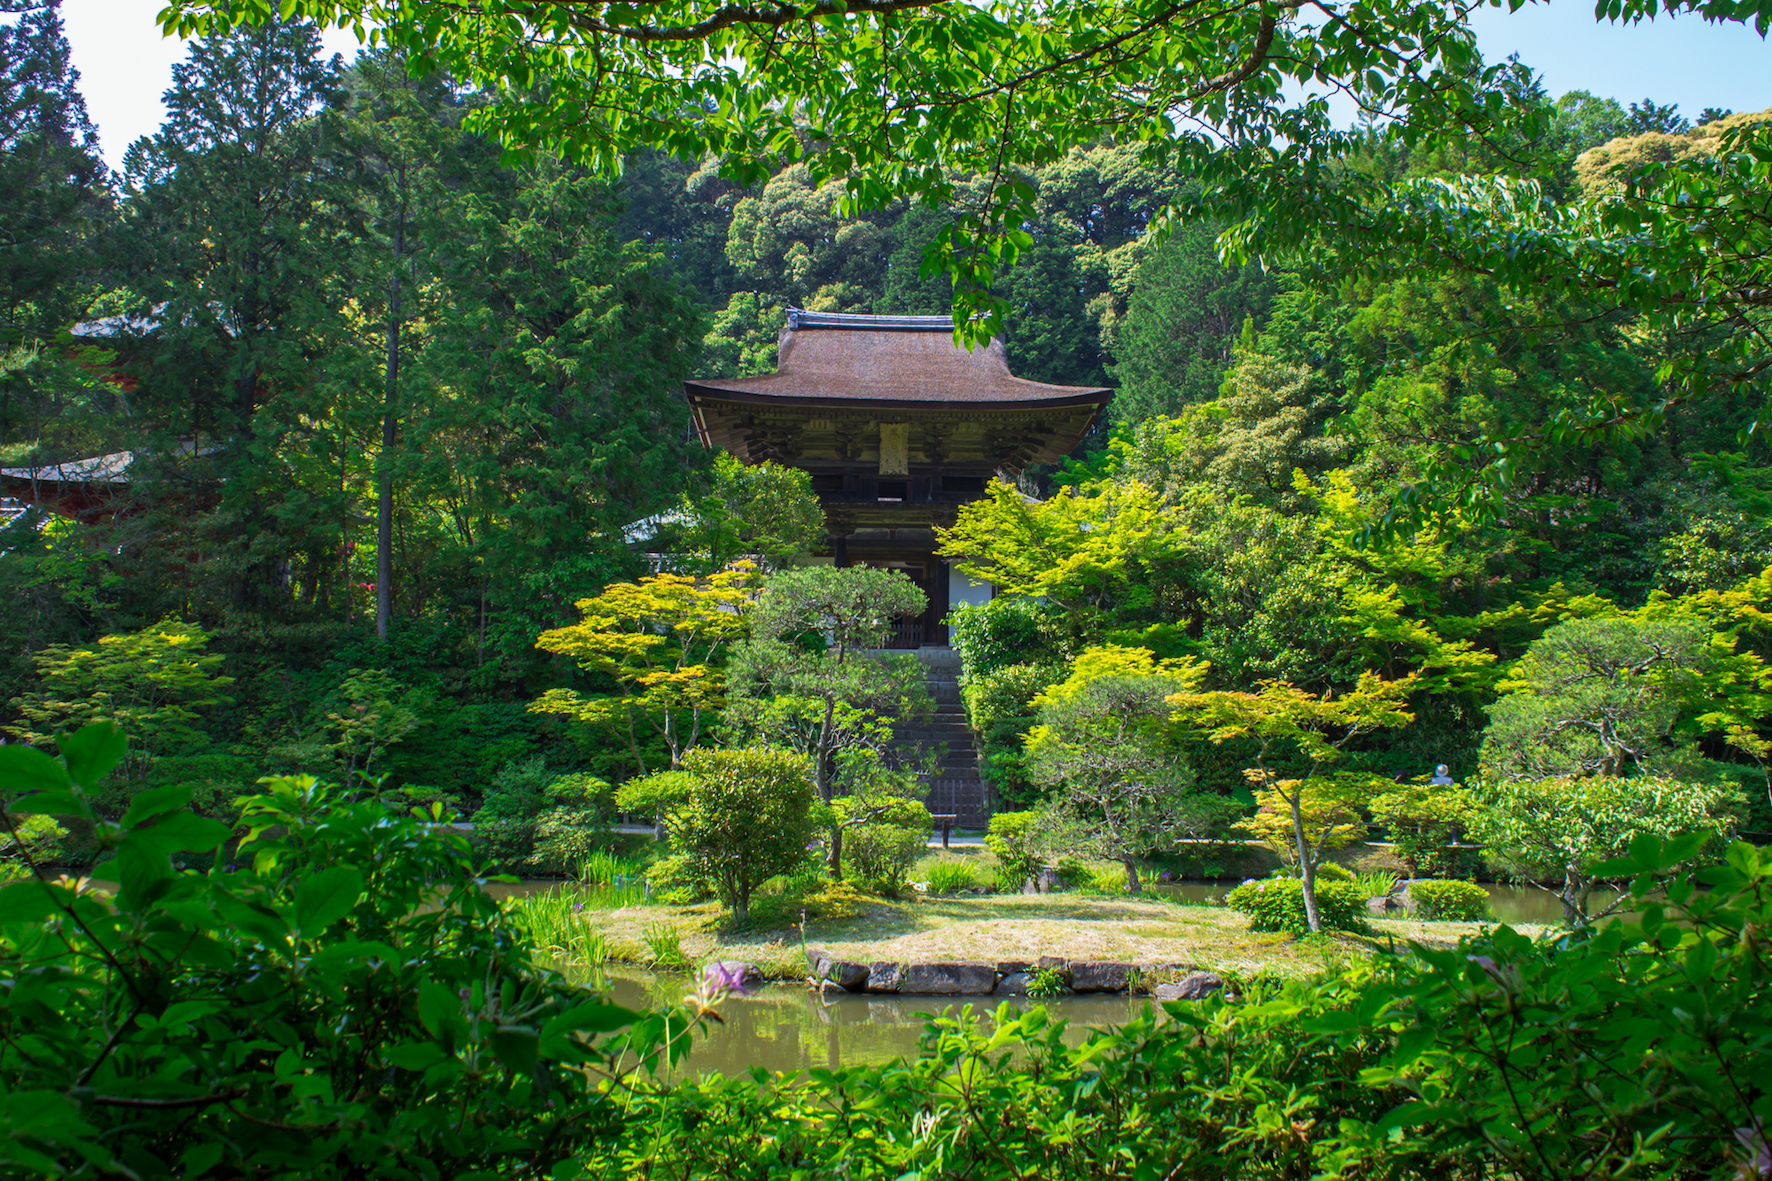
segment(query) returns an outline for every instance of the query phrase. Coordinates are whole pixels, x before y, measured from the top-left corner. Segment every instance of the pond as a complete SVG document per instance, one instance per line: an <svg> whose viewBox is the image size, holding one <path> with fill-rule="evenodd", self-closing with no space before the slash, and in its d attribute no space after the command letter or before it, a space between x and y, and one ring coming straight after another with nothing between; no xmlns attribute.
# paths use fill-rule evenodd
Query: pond
<svg viewBox="0 0 1772 1181"><path fill-rule="evenodd" d="M898 1057L916 1057L920 1035L929 1017L973 1002L975 1014L993 1015L1002 998L906 997L828 994L822 998L804 984L772 984L759 987L752 996L731 998L718 1008L724 1023L711 1023L677 1072L692 1074L714 1070L729 1076L756 1066L781 1073L879 1063ZM1148 1001L1121 995L1083 995L1020 1004L1042 1004L1053 1018L1069 1022L1063 1036L1068 1045L1080 1044L1091 1030L1124 1023ZM679 1001L692 984L687 976L624 971L606 974L612 1001L635 1009Z"/></svg>

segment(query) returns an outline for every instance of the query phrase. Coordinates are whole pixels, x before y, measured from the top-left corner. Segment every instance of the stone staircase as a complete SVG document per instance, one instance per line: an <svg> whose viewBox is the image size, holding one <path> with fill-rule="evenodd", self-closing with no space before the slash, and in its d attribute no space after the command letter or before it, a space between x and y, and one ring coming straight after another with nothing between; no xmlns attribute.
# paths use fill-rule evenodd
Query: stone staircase
<svg viewBox="0 0 1772 1181"><path fill-rule="evenodd" d="M922 646L915 654L924 667L926 686L935 703L935 714L924 723L897 727L893 747L911 760L923 756L932 746L946 748L928 785L929 793L925 801L931 814L956 814L958 827L982 830L987 826L992 807L991 793L979 773L977 753L959 694L960 657L956 650Z"/></svg>

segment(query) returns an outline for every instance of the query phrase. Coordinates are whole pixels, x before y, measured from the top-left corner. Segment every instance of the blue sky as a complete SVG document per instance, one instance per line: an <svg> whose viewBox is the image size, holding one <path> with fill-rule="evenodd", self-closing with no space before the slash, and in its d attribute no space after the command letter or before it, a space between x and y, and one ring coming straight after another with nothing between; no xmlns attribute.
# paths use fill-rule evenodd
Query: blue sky
<svg viewBox="0 0 1772 1181"><path fill-rule="evenodd" d="M1513 53L1542 74L1553 96L1578 88L1628 103L1648 97L1661 104L1675 103L1690 118L1709 105L1741 111L1772 108L1772 45L1744 26L1710 26L1694 18L1668 19L1623 26L1596 23L1589 0L1559 0L1554 4L1529 4L1516 13L1486 8L1475 21L1481 49L1493 61ZM64 0L63 14L90 112L99 127L104 156L116 167L130 142L157 129L163 112L159 98L169 84L171 65L183 55L179 43L162 38L154 19L162 0ZM351 56L356 41L347 33L328 33L327 48Z"/></svg>

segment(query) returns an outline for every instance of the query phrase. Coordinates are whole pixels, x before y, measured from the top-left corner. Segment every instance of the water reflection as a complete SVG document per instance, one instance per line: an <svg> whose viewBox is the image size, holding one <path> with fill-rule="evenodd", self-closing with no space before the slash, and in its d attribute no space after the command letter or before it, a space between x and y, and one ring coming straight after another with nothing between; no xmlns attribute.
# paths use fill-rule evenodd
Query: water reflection
<svg viewBox="0 0 1772 1181"><path fill-rule="evenodd" d="M784 1072L880 1063L896 1057L913 1057L928 1016L971 1003L987 1021L1003 998L910 997L828 994L822 1000L804 985L765 985L750 997L733 997L719 1008L725 1024L712 1024L677 1070L691 1074L714 1071L730 1075L755 1067ZM1145 999L1106 995L1054 998L1043 1002L1051 1016L1071 1023L1063 1034L1068 1045L1080 1044L1091 1030L1125 1022ZM689 986L686 976L623 973L608 975L609 991L614 1002L640 1009L679 1000Z"/></svg>

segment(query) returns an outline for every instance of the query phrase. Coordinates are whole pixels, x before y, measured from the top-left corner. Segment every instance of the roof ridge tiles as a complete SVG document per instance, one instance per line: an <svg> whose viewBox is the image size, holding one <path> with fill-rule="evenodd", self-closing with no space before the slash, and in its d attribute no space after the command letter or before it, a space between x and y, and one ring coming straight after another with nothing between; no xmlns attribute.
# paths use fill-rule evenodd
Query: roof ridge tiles
<svg viewBox="0 0 1772 1181"><path fill-rule="evenodd" d="M939 331L951 333L954 328L953 317L949 315L899 315L819 312L789 307L787 311L787 325L790 330L818 329L822 328L913 331Z"/></svg>

